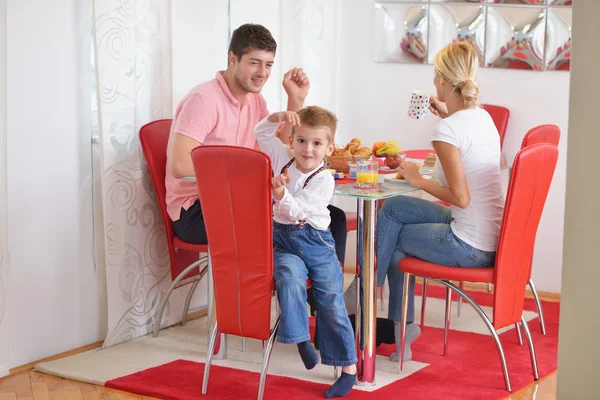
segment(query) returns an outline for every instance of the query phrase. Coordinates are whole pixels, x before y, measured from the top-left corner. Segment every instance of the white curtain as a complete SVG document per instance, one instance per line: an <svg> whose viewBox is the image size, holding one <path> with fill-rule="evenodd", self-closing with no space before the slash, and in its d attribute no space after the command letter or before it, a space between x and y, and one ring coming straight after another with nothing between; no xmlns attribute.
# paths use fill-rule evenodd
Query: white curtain
<svg viewBox="0 0 600 400"><path fill-rule="evenodd" d="M338 27L338 14L339 0L281 0L281 38L278 48L282 58L281 64L303 67L311 81L311 85L305 105L319 105L337 113L337 89L339 50L337 35ZM282 104L286 104L287 100L285 93L282 93Z"/></svg>
<svg viewBox="0 0 600 400"><path fill-rule="evenodd" d="M149 121L172 117L171 38L171 2L167 0L93 0L95 50L97 78L102 204L107 281L108 333L104 346L110 346L146 334L152 330L154 314L171 281L168 252L162 218L156 203L153 187L145 165L138 137L139 128ZM177 289L172 295L162 323L168 325L178 322L187 291Z"/></svg>
<svg viewBox="0 0 600 400"><path fill-rule="evenodd" d="M0 0L0 378L8 374L9 338L7 316L7 307L6 303L8 295L7 291L8 277L7 228L7 161L6 156L7 146L7 125L6 121L7 115L7 85L6 30L7 21L6 14L6 0Z"/></svg>

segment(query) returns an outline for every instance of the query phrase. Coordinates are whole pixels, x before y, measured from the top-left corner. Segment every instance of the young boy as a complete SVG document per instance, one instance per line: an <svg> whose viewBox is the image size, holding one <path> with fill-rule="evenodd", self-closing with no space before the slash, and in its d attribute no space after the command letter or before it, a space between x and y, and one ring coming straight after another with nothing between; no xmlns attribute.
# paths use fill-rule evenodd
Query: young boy
<svg viewBox="0 0 600 400"><path fill-rule="evenodd" d="M333 194L334 178L323 166L323 158L333 152L337 119L332 113L319 107L311 106L296 112L281 112L272 114L255 126L255 135L261 149L271 157L274 174L272 181L274 202L273 210L274 222L273 226L275 278L281 313L277 340L282 343L296 344L305 367L312 370L320 360L310 342L306 298L306 279L310 277L317 307L317 327L320 340L320 351L323 365L342 366L342 375L326 392L326 398L343 397L351 390L356 378L356 353L354 336L343 300L343 276L335 250L334 241L329 230L330 216L327 206ZM288 148L276 136L277 128L283 121L293 126Z"/></svg>

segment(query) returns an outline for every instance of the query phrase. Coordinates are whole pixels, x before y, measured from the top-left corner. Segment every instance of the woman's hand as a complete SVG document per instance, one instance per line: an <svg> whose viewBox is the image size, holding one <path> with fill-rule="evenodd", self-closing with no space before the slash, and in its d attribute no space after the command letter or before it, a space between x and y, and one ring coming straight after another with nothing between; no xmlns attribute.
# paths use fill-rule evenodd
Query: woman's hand
<svg viewBox="0 0 600 400"><path fill-rule="evenodd" d="M420 187L420 183L423 179L419 171L420 169L420 165L413 162L407 161L403 161L397 169L397 171L401 173L404 177L407 182L412 186L418 188Z"/></svg>
<svg viewBox="0 0 600 400"><path fill-rule="evenodd" d="M440 101L437 96L432 95L431 97L430 95L430 104L429 109L431 113L441 118L445 118L448 117L448 111L446 103Z"/></svg>
<svg viewBox="0 0 600 400"><path fill-rule="evenodd" d="M281 200L285 193L285 185L290 182L289 174L288 173L288 169L286 168L283 174L273 177L272 179L273 197L278 200Z"/></svg>

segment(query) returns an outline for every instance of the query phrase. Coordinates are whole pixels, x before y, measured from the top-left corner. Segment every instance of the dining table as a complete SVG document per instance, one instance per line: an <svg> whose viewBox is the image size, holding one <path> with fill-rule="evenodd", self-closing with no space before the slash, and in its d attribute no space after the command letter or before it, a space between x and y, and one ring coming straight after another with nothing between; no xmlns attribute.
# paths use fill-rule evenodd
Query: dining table
<svg viewBox="0 0 600 400"><path fill-rule="evenodd" d="M407 183L395 179L395 174L383 174L379 175L378 186L371 189L364 189L356 187L356 182L348 179L341 179L335 184L334 196L347 197L356 199L357 221L357 232L356 249L357 263L356 268L357 294L355 334L358 361L357 366L357 385L375 385L376 351L376 333L377 303L378 297L376 293L377 281L376 234L378 202L385 199L420 191Z"/></svg>

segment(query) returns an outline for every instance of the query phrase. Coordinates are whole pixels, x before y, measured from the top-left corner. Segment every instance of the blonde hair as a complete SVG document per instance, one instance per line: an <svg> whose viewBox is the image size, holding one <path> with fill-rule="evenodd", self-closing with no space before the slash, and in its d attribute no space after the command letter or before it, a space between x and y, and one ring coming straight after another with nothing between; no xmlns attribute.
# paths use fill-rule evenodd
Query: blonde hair
<svg viewBox="0 0 600 400"><path fill-rule="evenodd" d="M479 89L475 79L479 64L479 58L475 49L467 42L462 41L452 43L446 46L435 56L434 65L435 73L449 83L453 89L460 95L464 102L468 107L478 107L480 99Z"/></svg>
<svg viewBox="0 0 600 400"><path fill-rule="evenodd" d="M330 143L334 142L335 135L337 127L337 118L335 114L323 108L316 106L308 106L297 112L297 113L300 118L301 124L315 128L325 128L328 130L327 137ZM295 135L295 126L292 130L292 135Z"/></svg>

